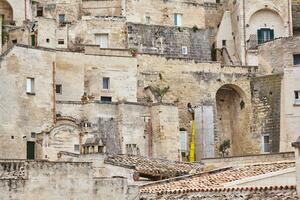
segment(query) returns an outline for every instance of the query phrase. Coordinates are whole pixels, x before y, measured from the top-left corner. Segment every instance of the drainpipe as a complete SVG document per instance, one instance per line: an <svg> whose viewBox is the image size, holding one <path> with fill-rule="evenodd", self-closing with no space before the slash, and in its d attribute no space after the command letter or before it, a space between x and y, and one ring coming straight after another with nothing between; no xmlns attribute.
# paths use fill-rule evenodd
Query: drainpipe
<svg viewBox="0 0 300 200"><path fill-rule="evenodd" d="M246 18L245 9L245 0L243 0L243 28L244 34L243 32L244 36L244 63L246 67L247 65L247 59L246 61L247 57L246 52L247 52L246 45L246 21L245 16Z"/></svg>
<svg viewBox="0 0 300 200"><path fill-rule="evenodd" d="M56 73L56 68L55 64L56 65L54 61L52 64L52 85L53 89L52 87L53 91L53 103L52 101L53 105L52 111L53 113L53 122L55 125L56 121L56 77L55 79Z"/></svg>

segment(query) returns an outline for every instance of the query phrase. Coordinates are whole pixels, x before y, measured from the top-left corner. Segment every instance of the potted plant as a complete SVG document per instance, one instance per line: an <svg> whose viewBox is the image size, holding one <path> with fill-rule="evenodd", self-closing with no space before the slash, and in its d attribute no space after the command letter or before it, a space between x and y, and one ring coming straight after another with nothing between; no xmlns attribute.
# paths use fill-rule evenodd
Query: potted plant
<svg viewBox="0 0 300 200"><path fill-rule="evenodd" d="M136 48L131 48L130 51L133 57L137 57L138 53L138 49Z"/></svg>

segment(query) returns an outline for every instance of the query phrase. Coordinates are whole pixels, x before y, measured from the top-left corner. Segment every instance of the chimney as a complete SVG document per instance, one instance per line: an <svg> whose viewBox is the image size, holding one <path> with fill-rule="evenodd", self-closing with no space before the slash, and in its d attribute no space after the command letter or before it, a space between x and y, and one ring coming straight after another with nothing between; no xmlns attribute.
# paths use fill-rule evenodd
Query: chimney
<svg viewBox="0 0 300 200"><path fill-rule="evenodd" d="M297 193L300 198L300 138L299 136L295 143L294 141L291 146L295 148L295 154L296 170L296 183Z"/></svg>

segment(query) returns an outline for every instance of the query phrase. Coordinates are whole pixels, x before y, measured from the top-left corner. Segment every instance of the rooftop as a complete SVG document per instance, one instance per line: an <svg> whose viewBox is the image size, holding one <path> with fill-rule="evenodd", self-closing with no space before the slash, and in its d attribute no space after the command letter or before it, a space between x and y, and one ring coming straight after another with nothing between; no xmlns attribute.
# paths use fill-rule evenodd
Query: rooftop
<svg viewBox="0 0 300 200"><path fill-rule="evenodd" d="M196 192L221 191L230 190L230 188L225 188L224 185L228 183L250 177L266 174L283 170L295 167L295 161L283 161L285 162L267 163L261 163L243 166L237 167L230 167L211 171L202 173L195 175L186 176L178 178L166 180L154 183L147 184L141 187L141 193L181 193Z"/></svg>
<svg viewBox="0 0 300 200"><path fill-rule="evenodd" d="M131 155L113 155L109 156L105 159L105 163L126 168L135 169L139 174L139 176L158 180L168 178L186 175L193 173L201 172L203 165L196 163L190 163L174 161L159 159L148 158L139 156Z"/></svg>

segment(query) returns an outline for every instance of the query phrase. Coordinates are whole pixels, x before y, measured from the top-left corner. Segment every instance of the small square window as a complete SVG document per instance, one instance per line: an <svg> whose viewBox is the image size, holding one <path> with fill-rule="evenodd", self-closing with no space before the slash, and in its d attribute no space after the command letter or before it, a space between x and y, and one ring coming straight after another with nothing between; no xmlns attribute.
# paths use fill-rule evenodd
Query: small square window
<svg viewBox="0 0 300 200"><path fill-rule="evenodd" d="M176 13L174 15L174 25L177 26L182 26L182 14Z"/></svg>
<svg viewBox="0 0 300 200"><path fill-rule="evenodd" d="M62 94L62 85L61 84L57 84L56 87L56 94Z"/></svg>
<svg viewBox="0 0 300 200"><path fill-rule="evenodd" d="M49 37L48 39L47 37L46 42L49 43L50 41Z"/></svg>
<svg viewBox="0 0 300 200"><path fill-rule="evenodd" d="M294 66L295 66L299 67L300 65L300 54L294 54L293 56L293 60Z"/></svg>
<svg viewBox="0 0 300 200"><path fill-rule="evenodd" d="M106 103L112 102L112 97L105 96L101 96L101 102Z"/></svg>
<svg viewBox="0 0 300 200"><path fill-rule="evenodd" d="M222 40L222 46L225 47L226 47L226 43L227 41L226 40Z"/></svg>
<svg viewBox="0 0 300 200"><path fill-rule="evenodd" d="M35 80L36 79L28 77L26 80L26 93L29 94L34 94Z"/></svg>
<svg viewBox="0 0 300 200"><path fill-rule="evenodd" d="M43 15L43 7L37 7L37 17L42 17Z"/></svg>
<svg viewBox="0 0 300 200"><path fill-rule="evenodd" d="M110 89L110 78L106 77L104 77L103 80L103 89Z"/></svg>
<svg viewBox="0 0 300 200"><path fill-rule="evenodd" d="M31 138L36 138L36 133L35 132L31 132Z"/></svg>
<svg viewBox="0 0 300 200"><path fill-rule="evenodd" d="M59 39L58 42L59 45L64 45L64 39Z"/></svg>
<svg viewBox="0 0 300 200"><path fill-rule="evenodd" d="M182 53L183 55L187 55L188 54L188 50L187 46L182 46Z"/></svg>
<svg viewBox="0 0 300 200"><path fill-rule="evenodd" d="M17 39L13 40L12 41L13 44L17 44Z"/></svg>
<svg viewBox="0 0 300 200"><path fill-rule="evenodd" d="M65 14L59 14L59 18L58 16L59 20L59 23L62 24L65 22Z"/></svg>
<svg viewBox="0 0 300 200"><path fill-rule="evenodd" d="M78 151L77 152L80 150L80 145L76 144L75 146L74 144L74 151Z"/></svg>
<svg viewBox="0 0 300 200"><path fill-rule="evenodd" d="M11 139L14 139L14 136L11 136Z"/></svg>

